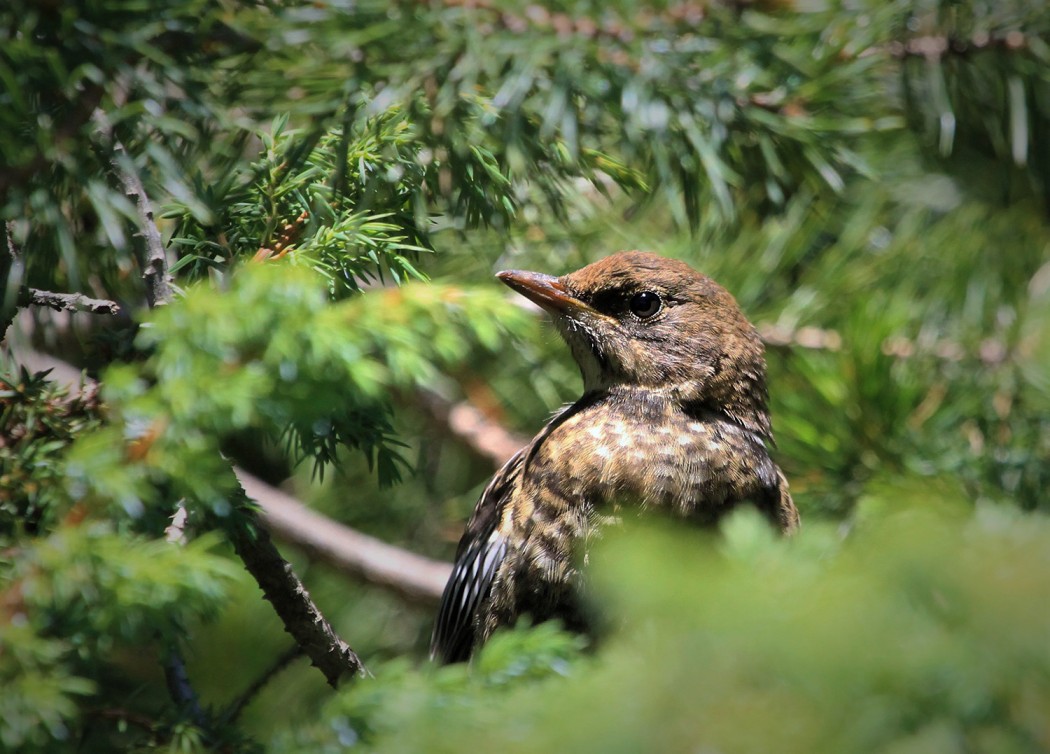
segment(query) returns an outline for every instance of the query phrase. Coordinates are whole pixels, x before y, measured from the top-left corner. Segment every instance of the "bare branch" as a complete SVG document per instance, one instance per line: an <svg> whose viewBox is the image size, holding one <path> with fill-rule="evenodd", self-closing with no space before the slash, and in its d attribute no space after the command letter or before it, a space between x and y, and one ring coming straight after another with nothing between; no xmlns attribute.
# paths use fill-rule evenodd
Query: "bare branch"
<svg viewBox="0 0 1050 754"><path fill-rule="evenodd" d="M279 656L274 663L255 680L249 686L243 693L232 702L222 716L228 722L235 722L245 708L266 685L279 673L291 664L294 660L302 655L302 649L297 645L293 645Z"/></svg>
<svg viewBox="0 0 1050 754"><path fill-rule="evenodd" d="M0 256L0 302L6 302L9 294L13 305L2 305L4 319L0 324L0 338L7 331L18 309L30 306L45 306L58 311L83 312L114 315L120 314L122 310L120 305L113 301L93 298L77 293L61 293L30 288L20 284L24 274L24 263L21 250L14 237L13 223L9 221L4 223L3 242L7 253Z"/></svg>
<svg viewBox="0 0 1050 754"><path fill-rule="evenodd" d="M422 402L435 418L448 428L451 433L475 451L478 455L489 459L497 466L503 466L515 453L529 442L529 438L513 433L489 418L469 402L464 401L453 403L434 391L424 390L419 393Z"/></svg>
<svg viewBox="0 0 1050 754"><path fill-rule="evenodd" d="M985 338L974 354L957 341L946 339L920 345L915 340L894 335L881 342L881 353L900 359L908 359L920 356L930 356L946 362L958 362L975 357L984 365L990 367L1001 365L1010 358L1010 349L1004 341L994 338ZM770 324L759 324L758 329L761 337L768 347L799 348L837 352L843 348L843 338L837 331L809 326L796 329L792 329Z"/></svg>
<svg viewBox="0 0 1050 754"><path fill-rule="evenodd" d="M431 604L437 603L452 570L449 563L430 559L386 543L345 526L310 509L291 496L267 484L242 469L234 469L247 495L260 505L262 519L276 535L303 548L323 561L349 574L386 589L408 600Z"/></svg>
<svg viewBox="0 0 1050 754"><path fill-rule="evenodd" d="M116 138L106 115L102 110L95 110L93 118L101 133L112 142L111 166L123 185L125 193L135 204L139 216L140 234L144 240L145 248L140 254L140 263L146 285L147 303L150 308L169 303L173 297L173 279L169 273L165 248L155 221L152 205L140 178L134 169L134 164L120 140Z"/></svg>
<svg viewBox="0 0 1050 754"><path fill-rule="evenodd" d="M200 702L199 697L191 683L185 666L185 662L174 640L171 641L163 666L166 684L170 695L179 708L186 711L195 725L205 729L207 723L206 716Z"/></svg>
<svg viewBox="0 0 1050 754"><path fill-rule="evenodd" d="M19 298L20 305L31 305L46 306L57 311L83 311L95 314L104 314L115 315L120 314L122 310L120 305L114 301L91 298L82 294L60 293L30 288L22 289L22 294Z"/></svg>
<svg viewBox="0 0 1050 754"><path fill-rule="evenodd" d="M207 727L209 722L201 705L199 696L191 682L185 665L185 661L176 638L172 637L168 641L163 666L166 685L170 696L178 708L186 712L195 725L203 729ZM180 500L172 523L165 531L167 542L175 546L184 546L187 541L184 531L187 514L184 502ZM173 530L178 536L173 536Z"/></svg>
<svg viewBox="0 0 1050 754"><path fill-rule="evenodd" d="M364 669L356 654L337 635L311 599L309 594L290 566L280 555L255 513L243 506L238 506L244 514L245 525L229 528L228 532L237 553L277 612L288 632L334 687L344 675L358 673ZM50 355L34 351L20 353L20 362L35 370L52 369L53 377L76 391L82 376L73 366ZM273 498L265 492L271 488L247 475L253 496L257 495L269 503ZM319 514L314 514L320 520L311 524L322 529L340 526ZM365 541L372 538L348 530ZM412 553L392 548L411 557ZM352 568L347 568L350 573L358 573Z"/></svg>
<svg viewBox="0 0 1050 754"><path fill-rule="evenodd" d="M9 256L14 260L20 259L21 254L21 250L14 238L14 224L11 220L4 223L5 242Z"/></svg>
<svg viewBox="0 0 1050 754"><path fill-rule="evenodd" d="M339 637L313 601L305 587L287 562L280 555L266 530L247 506L248 498L242 489L242 499L237 507L243 519L226 528L235 550L272 605L288 632L311 661L325 676L330 685L336 687L344 676L359 674L365 670L356 653Z"/></svg>

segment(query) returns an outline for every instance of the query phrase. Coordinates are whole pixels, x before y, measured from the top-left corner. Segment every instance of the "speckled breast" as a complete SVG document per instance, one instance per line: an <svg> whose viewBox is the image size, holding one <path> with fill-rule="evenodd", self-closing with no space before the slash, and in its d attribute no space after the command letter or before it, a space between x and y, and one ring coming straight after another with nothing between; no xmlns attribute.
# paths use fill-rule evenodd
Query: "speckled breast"
<svg viewBox="0 0 1050 754"><path fill-rule="evenodd" d="M715 517L726 505L762 494L777 487L777 471L760 437L721 416L699 412L693 415L668 401L652 399L625 402L603 401L582 410L555 426L527 463L534 473L528 475L547 490L539 491L539 499L551 498L556 508L583 505L612 512L622 505L663 508L684 516Z"/></svg>

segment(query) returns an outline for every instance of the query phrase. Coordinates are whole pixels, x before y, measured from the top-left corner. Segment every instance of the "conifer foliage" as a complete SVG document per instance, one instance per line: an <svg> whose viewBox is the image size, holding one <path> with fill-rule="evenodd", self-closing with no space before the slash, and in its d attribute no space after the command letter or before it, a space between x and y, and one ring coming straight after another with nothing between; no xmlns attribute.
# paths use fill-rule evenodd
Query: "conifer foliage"
<svg viewBox="0 0 1050 754"><path fill-rule="evenodd" d="M204 0L8 0L0 19L0 749L23 751L201 750L550 751L1048 751L1050 503L1050 10L1035 0L584 2ZM427 590L363 570L370 587L331 568L323 545L295 543L244 490L245 469L293 492L329 518L437 559L450 559L456 535L498 456L476 426L529 433L580 388L568 355L534 313L509 301L490 275L510 266L561 274L621 248L644 248L685 259L730 289L766 339L778 453L805 521L798 537L779 541L746 511L712 534L642 522L596 546L587 596L603 619L596 645L548 624L499 634L472 664L437 669L426 664Z"/></svg>

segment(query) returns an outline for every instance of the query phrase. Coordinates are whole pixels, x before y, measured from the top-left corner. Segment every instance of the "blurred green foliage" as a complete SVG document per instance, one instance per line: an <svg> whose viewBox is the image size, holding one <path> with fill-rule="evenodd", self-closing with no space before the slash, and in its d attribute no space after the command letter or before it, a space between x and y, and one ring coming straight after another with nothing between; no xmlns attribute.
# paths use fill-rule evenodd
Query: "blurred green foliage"
<svg viewBox="0 0 1050 754"><path fill-rule="evenodd" d="M3 750L460 751L1048 751L1048 489L1050 485L1050 150L1050 11L1037 0L991 3L963 0L545 3L233 2L106 0L72 3L13 0L0 9L0 319L8 343L0 391L0 740ZM420 388L471 401L526 436L580 389L575 367L556 335L492 284L493 269L514 267L562 274L619 248L646 248L684 259L726 285L766 335L777 451L806 522L798 539L777 541L747 512L730 520L721 536L627 526L592 553L591 597L607 628L593 647L549 624L499 635L472 665L435 669L421 661L432 616L284 547L318 604L374 672L333 694L304 662L285 670L236 718L228 710L291 642L226 543L244 520L231 461L285 484L329 516L420 552L446 558L492 469L424 408ZM90 367L101 389L71 391L18 367L30 337L7 325L26 286L118 300L124 319L63 332L60 319L36 315L31 344ZM169 252L178 298L148 313L140 273L144 223L122 180L141 177ZM169 694L161 666L179 648L205 708L199 714ZM167 543L164 531L181 508L189 544Z"/></svg>
<svg viewBox="0 0 1050 754"><path fill-rule="evenodd" d="M1007 509L982 507L975 516L960 503L934 503L940 491L935 488L900 493L896 511L867 510L845 542L831 524L811 524L791 542L777 539L757 514L744 510L726 523L721 540L686 532L636 526L608 537L592 556L593 598L617 617L613 634L602 641L597 657L574 660L566 670L559 656L543 658L549 677L538 677L528 666L540 656L538 647L518 646L523 679L505 688L492 682L493 666L500 669L507 643L487 647L469 674L462 667L442 668L424 679L393 667L378 684L362 685L329 705L329 728L296 736L279 751L335 751L353 742L366 751L403 752L428 751L748 751L1041 752L1049 745L1045 714L1050 698L1050 655L1045 647L1050 618L1043 596L1050 587L1050 525ZM566 639L547 630L548 654ZM522 642L520 632L500 636L503 642Z"/></svg>
<svg viewBox="0 0 1050 754"><path fill-rule="evenodd" d="M67 447L78 435L89 433L99 427L100 421L96 390L84 389L74 396L48 379L46 372L33 375L23 368L17 370L11 365L5 364L11 377L0 376L0 424L5 430L0 446L0 530L7 539L23 533L33 534L53 528L66 511L62 457Z"/></svg>
<svg viewBox="0 0 1050 754"><path fill-rule="evenodd" d="M152 656L159 633L178 636L188 620L214 615L221 607L228 587L245 576L231 560L214 553L215 537L200 538L185 548L173 547L162 539L144 539L115 531L113 527L82 518L82 511L46 537L24 540L20 548L7 550L0 571L3 583L0 670L5 689L0 740L8 751L55 750L72 745L108 715L133 719L134 714L121 710L116 698L141 696L140 655Z"/></svg>
<svg viewBox="0 0 1050 754"><path fill-rule="evenodd" d="M162 307L137 339L140 347L153 353L145 365L121 365L105 373L103 399L113 407L106 426L72 447L66 473L81 495L108 501L144 500L157 507L187 499L225 516L234 482L219 452L222 439L234 431L249 430L285 440L294 459L314 458L319 470L335 460L341 448L360 449L377 468L380 485L397 481L405 464L391 435L389 393L394 389L428 384L441 365L463 361L477 345L494 348L530 323L520 310L496 316L506 303L491 290L474 291L448 286L412 284L360 296L337 305L329 304L319 275L273 261L240 271L224 296L218 296L206 285L186 292L177 306ZM134 448L129 459L121 446L130 442Z"/></svg>

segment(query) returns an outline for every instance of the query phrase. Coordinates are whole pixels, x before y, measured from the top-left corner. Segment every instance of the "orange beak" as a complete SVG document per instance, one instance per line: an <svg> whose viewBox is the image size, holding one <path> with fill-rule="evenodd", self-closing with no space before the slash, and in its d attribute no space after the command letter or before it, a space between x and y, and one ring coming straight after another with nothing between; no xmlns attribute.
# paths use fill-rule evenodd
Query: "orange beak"
<svg viewBox="0 0 1050 754"><path fill-rule="evenodd" d="M556 277L540 273L514 270L498 272L497 277L504 283L514 290L532 301L549 312L560 314L588 310L588 306L571 294L567 288Z"/></svg>

